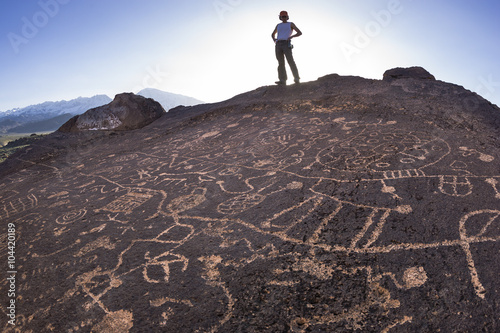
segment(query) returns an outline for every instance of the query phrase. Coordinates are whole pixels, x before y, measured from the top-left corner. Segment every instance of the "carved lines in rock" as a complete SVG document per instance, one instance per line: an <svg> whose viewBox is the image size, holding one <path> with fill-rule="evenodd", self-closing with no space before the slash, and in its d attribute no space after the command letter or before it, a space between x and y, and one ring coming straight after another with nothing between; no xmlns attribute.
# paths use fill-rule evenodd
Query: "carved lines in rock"
<svg viewBox="0 0 500 333"><path fill-rule="evenodd" d="M34 208L38 205L38 201L37 197L33 194L29 194L28 196L20 198L15 200L11 200L3 204L0 208L0 219L8 218L15 214L23 212L29 209Z"/></svg>
<svg viewBox="0 0 500 333"><path fill-rule="evenodd" d="M84 218L87 212L87 210L82 208L83 209L79 209L68 212L60 216L56 219L56 223L64 225L70 224L75 222Z"/></svg>
<svg viewBox="0 0 500 333"><path fill-rule="evenodd" d="M489 178L484 181L492 186L494 191L495 191L495 197L496 199L500 199L500 189L498 188L499 182L499 181L494 178Z"/></svg>
<svg viewBox="0 0 500 333"><path fill-rule="evenodd" d="M402 170L388 171L384 171L383 174L384 179L399 179L408 178L425 177L425 173L423 171L415 169L411 169L407 170Z"/></svg>
<svg viewBox="0 0 500 333"><path fill-rule="evenodd" d="M439 188L442 193L445 194L456 197L464 197L470 195L472 192L473 187L468 178L467 177L451 176L439 176L440 182Z"/></svg>
<svg viewBox="0 0 500 333"><path fill-rule="evenodd" d="M247 210L252 207L256 206L265 200L266 196L262 195L258 193L247 193L240 195L236 196L218 205L217 210L224 214L237 214Z"/></svg>
<svg viewBox="0 0 500 333"><path fill-rule="evenodd" d="M471 277L471 281L477 296L484 299L485 297L486 290L480 281L479 277L470 247L470 243L477 241L496 241L500 240L500 233L497 232L500 230L500 210L480 210L465 215L459 222L459 227L461 243L460 244L465 253L467 262ZM473 236L468 233L467 227L474 228L476 234ZM495 230L498 235L485 236L485 233L491 230L494 234ZM496 223L496 228L492 228L493 223ZM483 225L480 229L476 227Z"/></svg>
<svg viewBox="0 0 500 333"><path fill-rule="evenodd" d="M133 190L122 196L113 201L101 209L102 210L111 212L116 213L125 213L126 215L131 214L133 210L144 204L146 202L153 197L152 193L143 191Z"/></svg>

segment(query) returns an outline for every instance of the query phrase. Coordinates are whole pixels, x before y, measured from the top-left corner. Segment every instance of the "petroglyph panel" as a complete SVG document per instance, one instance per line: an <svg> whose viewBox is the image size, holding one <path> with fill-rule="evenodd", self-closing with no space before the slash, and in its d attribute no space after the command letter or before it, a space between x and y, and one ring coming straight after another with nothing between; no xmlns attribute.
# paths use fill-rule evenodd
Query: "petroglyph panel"
<svg viewBox="0 0 500 333"><path fill-rule="evenodd" d="M496 302L499 284L486 279L487 251L498 250L500 239L500 171L496 152L479 150L468 143L455 142L421 131L404 131L398 121L370 121L332 115L325 110L308 118L286 113L275 116L259 114L232 115L172 134L160 134L140 143L144 149L131 154L126 142L111 152L88 151L76 169L33 165L37 172L11 176L1 189L0 221L19 221L19 256L23 256L19 294L24 300L19 323L25 330L142 332L151 326L160 331L236 332L244 330L252 313L261 318L273 317L276 331L377 331L418 330L425 313L430 313L423 303L441 302L438 285L466 302L451 304L451 321L462 322L468 320L457 313ZM41 177L36 187L21 186L35 177Z"/></svg>

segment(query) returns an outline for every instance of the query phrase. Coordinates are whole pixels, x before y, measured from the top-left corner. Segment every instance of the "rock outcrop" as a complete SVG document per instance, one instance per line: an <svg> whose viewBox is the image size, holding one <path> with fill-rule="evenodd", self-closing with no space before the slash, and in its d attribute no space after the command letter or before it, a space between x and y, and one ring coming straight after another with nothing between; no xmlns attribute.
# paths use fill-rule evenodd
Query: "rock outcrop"
<svg viewBox="0 0 500 333"><path fill-rule="evenodd" d="M409 78L412 79L431 80L435 80L435 77L422 67L411 67L409 68L397 68L391 69L385 72L383 76L383 80L390 81L400 79L405 79Z"/></svg>
<svg viewBox="0 0 500 333"><path fill-rule="evenodd" d="M4 240L15 232L15 281L17 285L16 328L24 332L398 332L497 332L500 327L500 257L500 108L462 87L417 76L387 81L330 75L300 85L263 87L219 103L175 108L149 125L134 131L103 131L57 132L12 156L0 166L0 218ZM6 280L0 293L1 304L9 304ZM5 245L2 261L9 261Z"/></svg>
<svg viewBox="0 0 500 333"><path fill-rule="evenodd" d="M142 128L162 116L166 112L160 104L152 99L147 98L131 93L124 93L115 96L114 100L106 105L91 109L81 115L75 116L59 128L58 132L73 132L95 130L130 130Z"/></svg>

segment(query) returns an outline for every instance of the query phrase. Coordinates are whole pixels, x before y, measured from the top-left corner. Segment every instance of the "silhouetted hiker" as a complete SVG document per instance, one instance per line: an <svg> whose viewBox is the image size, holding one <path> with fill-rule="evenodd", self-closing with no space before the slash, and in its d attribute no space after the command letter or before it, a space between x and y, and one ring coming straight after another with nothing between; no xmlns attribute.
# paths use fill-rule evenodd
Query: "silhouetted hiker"
<svg viewBox="0 0 500 333"><path fill-rule="evenodd" d="M291 39L302 35L302 33L293 22L288 22L289 17L287 11L281 11L279 17L282 22L277 25L272 34L272 37L275 42L275 53L279 64L278 69L278 73L279 81L275 82L278 84L286 84L287 76L285 65L285 56L288 63L293 74L295 83L299 83L300 81L299 73L292 54L292 50ZM296 35L291 35L295 29ZM278 37L275 37L276 33Z"/></svg>

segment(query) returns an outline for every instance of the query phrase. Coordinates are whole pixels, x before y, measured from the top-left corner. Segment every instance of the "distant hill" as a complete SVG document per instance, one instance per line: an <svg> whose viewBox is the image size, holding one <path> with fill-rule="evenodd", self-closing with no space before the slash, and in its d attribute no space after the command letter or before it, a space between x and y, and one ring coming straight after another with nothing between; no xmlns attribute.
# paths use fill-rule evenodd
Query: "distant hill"
<svg viewBox="0 0 500 333"><path fill-rule="evenodd" d="M46 131L52 131L56 129L73 116L83 113L89 109L94 108L109 103L112 99L105 95L97 95L92 97L81 97L67 101L47 102L22 108L18 108L0 113L0 134L37 132Z"/></svg>
<svg viewBox="0 0 500 333"><path fill-rule="evenodd" d="M151 98L155 100L161 104L166 111L180 105L187 106L192 106L204 103L204 102L194 98L178 94L171 93L151 88L147 88L138 92L137 94L147 98Z"/></svg>

